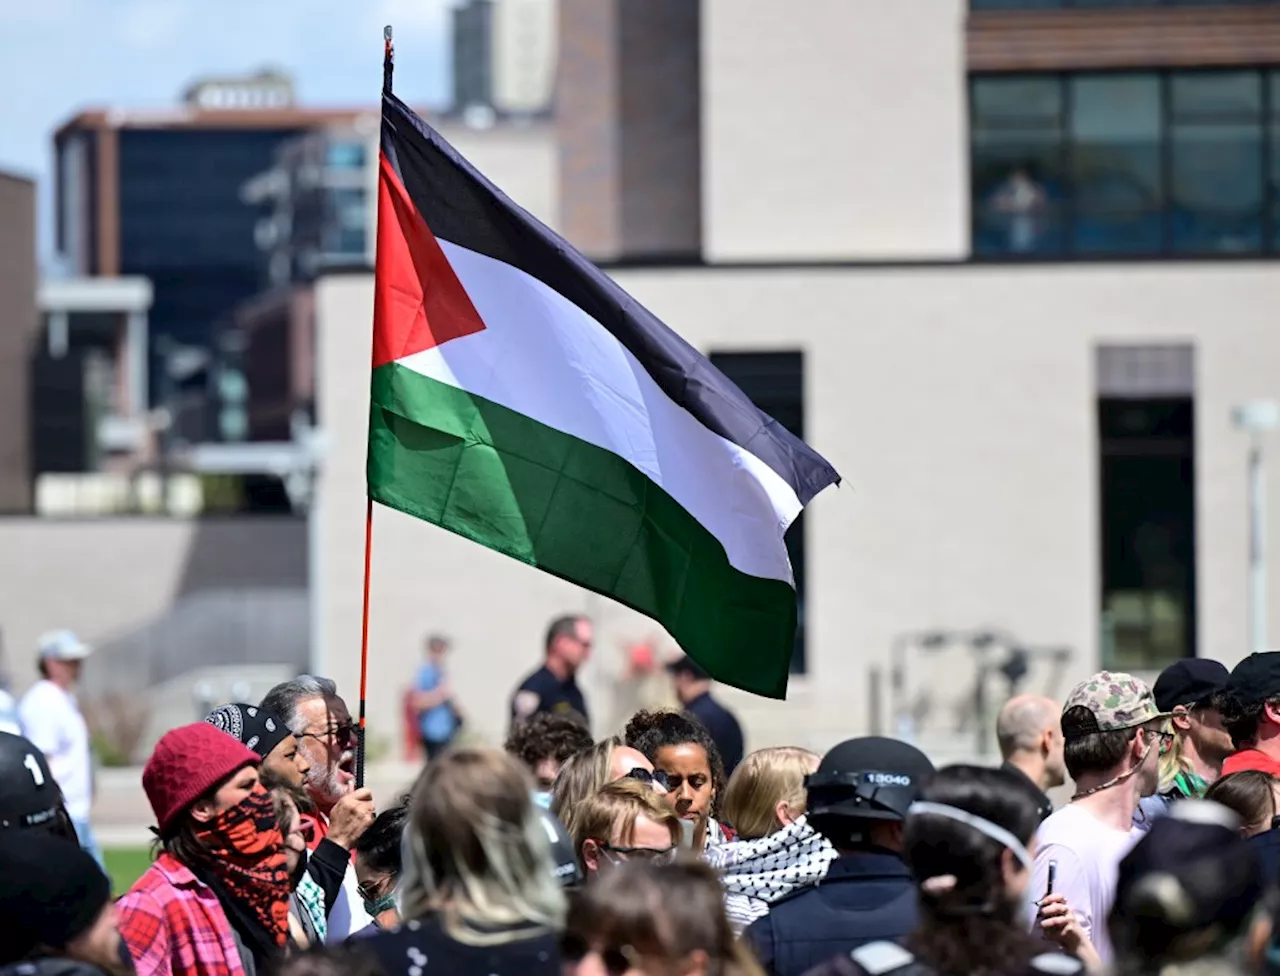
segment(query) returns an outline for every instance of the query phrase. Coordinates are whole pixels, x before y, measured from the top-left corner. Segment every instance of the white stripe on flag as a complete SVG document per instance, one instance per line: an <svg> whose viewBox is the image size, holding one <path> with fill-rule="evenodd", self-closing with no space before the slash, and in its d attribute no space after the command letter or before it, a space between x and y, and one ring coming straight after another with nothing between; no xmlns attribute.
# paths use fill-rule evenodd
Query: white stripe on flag
<svg viewBox="0 0 1280 976"><path fill-rule="evenodd" d="M794 490L752 453L716 434L669 398L630 352L588 314L537 279L512 266L445 241L439 243L487 328L398 361L402 366L500 405L624 458L660 486L723 544L730 565L749 576L794 581L782 535L802 509Z"/></svg>

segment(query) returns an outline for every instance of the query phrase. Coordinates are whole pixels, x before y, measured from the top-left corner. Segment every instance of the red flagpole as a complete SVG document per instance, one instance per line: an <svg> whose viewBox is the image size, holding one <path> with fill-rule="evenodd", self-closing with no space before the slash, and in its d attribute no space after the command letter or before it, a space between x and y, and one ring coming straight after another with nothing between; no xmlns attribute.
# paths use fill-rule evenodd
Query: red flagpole
<svg viewBox="0 0 1280 976"><path fill-rule="evenodd" d="M365 702L369 694L369 579L374 553L374 499L365 497L365 609L360 622L360 741L356 745L356 790L365 785Z"/></svg>
<svg viewBox="0 0 1280 976"><path fill-rule="evenodd" d="M356 776L356 788L363 788L366 751L366 714L368 667L368 644L373 516L373 498L367 494L366 501L366 511L361 648ZM394 60L393 35L391 27L387 25L384 29L384 60L383 93L390 93Z"/></svg>

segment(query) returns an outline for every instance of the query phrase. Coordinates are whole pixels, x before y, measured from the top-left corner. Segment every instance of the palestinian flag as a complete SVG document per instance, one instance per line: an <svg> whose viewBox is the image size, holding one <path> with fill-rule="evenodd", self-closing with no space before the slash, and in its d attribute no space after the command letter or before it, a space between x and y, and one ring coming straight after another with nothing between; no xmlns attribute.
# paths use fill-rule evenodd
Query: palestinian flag
<svg viewBox="0 0 1280 976"><path fill-rule="evenodd" d="M811 498L839 477L827 462L759 409L704 358L557 235L512 202L397 98L384 94L379 187L371 413L367 476L370 498L628 605L661 623L686 652L719 680L766 696L784 696L796 628L796 596L783 534Z"/></svg>

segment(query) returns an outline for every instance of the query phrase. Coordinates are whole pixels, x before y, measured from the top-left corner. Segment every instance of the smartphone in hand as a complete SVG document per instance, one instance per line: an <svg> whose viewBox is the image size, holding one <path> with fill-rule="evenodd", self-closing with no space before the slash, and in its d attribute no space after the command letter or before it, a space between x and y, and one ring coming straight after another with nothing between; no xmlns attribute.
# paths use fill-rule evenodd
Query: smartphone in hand
<svg viewBox="0 0 1280 976"><path fill-rule="evenodd" d="M1048 861L1046 890L1040 899L1034 902L1037 920L1039 919L1044 900L1053 894L1056 879L1057 863L1056 859Z"/></svg>

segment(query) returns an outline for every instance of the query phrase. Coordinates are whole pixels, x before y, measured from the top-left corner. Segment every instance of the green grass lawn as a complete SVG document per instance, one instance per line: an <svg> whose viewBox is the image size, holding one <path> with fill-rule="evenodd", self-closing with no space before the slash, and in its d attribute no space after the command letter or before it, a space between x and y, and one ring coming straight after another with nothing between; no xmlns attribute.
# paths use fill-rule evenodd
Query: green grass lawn
<svg viewBox="0 0 1280 976"><path fill-rule="evenodd" d="M151 856L149 848L141 847L109 847L104 849L103 854L108 873L112 880L114 894L118 896L125 893L151 864Z"/></svg>

